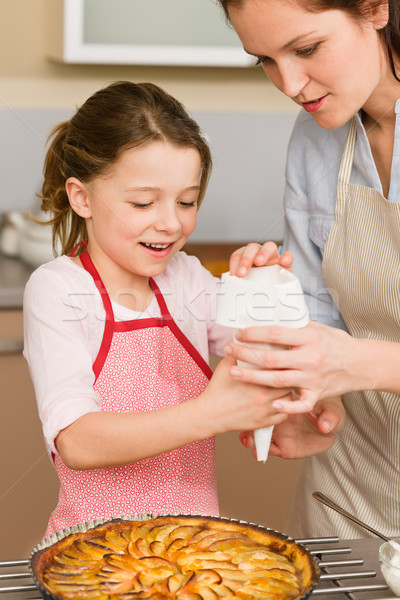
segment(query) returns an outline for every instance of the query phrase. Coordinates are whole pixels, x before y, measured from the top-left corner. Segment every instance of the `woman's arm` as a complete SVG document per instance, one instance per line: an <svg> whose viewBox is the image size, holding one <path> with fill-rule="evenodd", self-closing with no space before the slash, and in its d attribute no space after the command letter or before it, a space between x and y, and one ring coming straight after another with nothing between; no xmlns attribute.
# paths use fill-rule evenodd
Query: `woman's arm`
<svg viewBox="0 0 400 600"><path fill-rule="evenodd" d="M238 339L247 342L261 342L288 346L289 350L259 350L256 357L245 346L230 344L225 350L235 358L263 366L265 369L245 369L234 365L231 370L232 377L240 380L278 388L282 387L298 390L298 399L293 401L278 400L274 403L274 407L289 414L311 411L318 400L359 390L379 390L400 394L400 372L398 368L400 357L400 343L354 338L344 331L311 321L305 328L293 329L281 327L261 327L245 329L237 334Z"/></svg>

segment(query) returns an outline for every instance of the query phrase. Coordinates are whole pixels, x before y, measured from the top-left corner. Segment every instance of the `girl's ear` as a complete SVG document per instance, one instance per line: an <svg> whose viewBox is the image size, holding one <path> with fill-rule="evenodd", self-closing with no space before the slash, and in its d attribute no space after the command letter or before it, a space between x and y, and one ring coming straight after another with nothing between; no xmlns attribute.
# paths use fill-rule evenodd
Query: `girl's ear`
<svg viewBox="0 0 400 600"><path fill-rule="evenodd" d="M371 14L373 25L376 30L382 29L388 24L389 18L389 4L388 0L384 0L386 1L381 2L377 5L373 2L370 4Z"/></svg>
<svg viewBox="0 0 400 600"><path fill-rule="evenodd" d="M91 211L87 188L85 184L75 177L71 177L66 180L65 185L70 204L73 210L81 217L86 219L91 217Z"/></svg>

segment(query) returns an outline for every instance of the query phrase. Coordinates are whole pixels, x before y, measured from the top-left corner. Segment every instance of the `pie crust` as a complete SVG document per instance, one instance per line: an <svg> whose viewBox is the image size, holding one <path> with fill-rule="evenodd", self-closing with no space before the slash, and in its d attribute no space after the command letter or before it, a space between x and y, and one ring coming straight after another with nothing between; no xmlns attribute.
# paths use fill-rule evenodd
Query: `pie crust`
<svg viewBox="0 0 400 600"><path fill-rule="evenodd" d="M311 591L318 579L318 571L314 560L304 547L283 535L256 525L220 518L182 515L136 516L115 519L73 534L56 534L59 540L54 543L54 536L48 538L32 552L30 564L32 574L44 598L68 600L128 600L141 599L218 600L222 598L239 598L243 600L271 599L276 600L305 598Z"/></svg>

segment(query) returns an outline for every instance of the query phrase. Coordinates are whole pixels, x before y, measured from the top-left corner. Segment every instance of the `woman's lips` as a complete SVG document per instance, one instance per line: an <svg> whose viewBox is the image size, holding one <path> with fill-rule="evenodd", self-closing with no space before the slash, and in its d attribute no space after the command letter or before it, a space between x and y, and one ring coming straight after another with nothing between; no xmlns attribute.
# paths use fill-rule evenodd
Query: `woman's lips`
<svg viewBox="0 0 400 600"><path fill-rule="evenodd" d="M303 102L302 105L304 109L308 112L314 112L318 110L322 105L326 99L327 95L324 96L316 100L308 102Z"/></svg>

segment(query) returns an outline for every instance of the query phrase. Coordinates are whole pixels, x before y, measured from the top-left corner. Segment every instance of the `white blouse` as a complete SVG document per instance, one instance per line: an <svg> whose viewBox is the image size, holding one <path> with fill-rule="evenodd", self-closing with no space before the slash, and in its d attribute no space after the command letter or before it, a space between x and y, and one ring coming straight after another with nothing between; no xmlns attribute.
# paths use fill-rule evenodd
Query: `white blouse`
<svg viewBox="0 0 400 600"><path fill-rule="evenodd" d="M56 453L54 441L60 431L88 412L100 411L100 398L93 389L94 377L92 366L100 347L104 328L105 313L102 301L91 275L66 256L62 256L38 268L31 276L26 286L23 305L24 315L24 355L28 363L35 390L39 413L48 450ZM171 259L166 271L154 278L162 293L172 317L178 326L207 362L211 353L222 357L224 345L233 339L231 330L215 323L215 311L219 280L202 267L197 258L180 252ZM145 312L138 313L112 301L115 320L121 321L160 316L158 304L155 296ZM121 290L121 294L132 293L132 290Z"/></svg>

